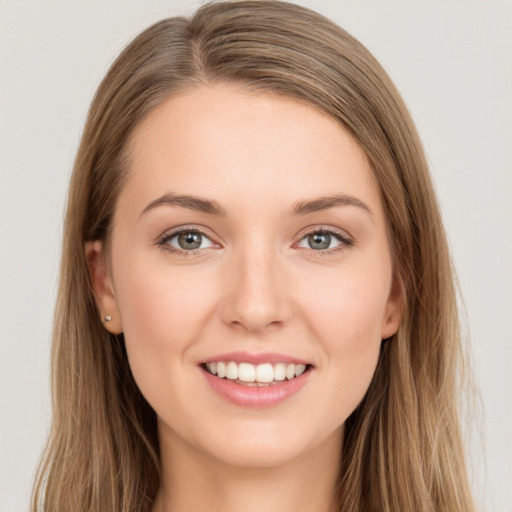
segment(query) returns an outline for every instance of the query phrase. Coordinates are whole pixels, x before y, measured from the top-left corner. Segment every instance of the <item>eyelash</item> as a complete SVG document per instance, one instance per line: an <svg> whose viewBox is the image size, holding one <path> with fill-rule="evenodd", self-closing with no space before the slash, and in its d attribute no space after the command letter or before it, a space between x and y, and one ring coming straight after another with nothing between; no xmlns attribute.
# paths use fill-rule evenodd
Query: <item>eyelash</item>
<svg viewBox="0 0 512 512"><path fill-rule="evenodd" d="M305 233L300 237L299 242L312 235L326 235L333 236L340 244L332 249L314 251L314 249L308 248L313 256L328 256L351 247L354 245L354 241L345 233L332 228L318 227ZM184 257L190 257L198 254L198 252L205 249L184 250L171 246L168 242L181 233L194 233L199 234L211 241L210 236L200 229L196 227L181 227L166 233L159 238L156 245L169 252ZM307 249L302 247L300 249Z"/></svg>
<svg viewBox="0 0 512 512"><path fill-rule="evenodd" d="M301 235L299 243L310 235L328 235L333 237L340 243L336 247L324 250L315 250L311 248L306 248L312 257L321 257L328 256L342 252L348 248L354 246L354 241L347 233L335 229L331 227L315 227L315 228Z"/></svg>
<svg viewBox="0 0 512 512"><path fill-rule="evenodd" d="M168 242L178 235L182 233L192 233L199 234L211 241L211 237L201 230L196 227L190 227L184 226L165 233L157 242L157 245L163 249L171 253L176 254L183 257L188 257L196 255L196 254L203 249L188 250L188 251L180 249L170 245Z"/></svg>

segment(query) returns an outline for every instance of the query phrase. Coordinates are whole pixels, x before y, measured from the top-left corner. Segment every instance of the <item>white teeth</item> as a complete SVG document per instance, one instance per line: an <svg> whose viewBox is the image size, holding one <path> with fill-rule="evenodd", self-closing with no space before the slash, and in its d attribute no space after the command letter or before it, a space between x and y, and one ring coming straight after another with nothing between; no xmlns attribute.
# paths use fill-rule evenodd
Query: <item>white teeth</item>
<svg viewBox="0 0 512 512"><path fill-rule="evenodd" d="M286 365L283 363L279 363L275 365L274 370L274 379L278 381L281 381L285 379L286 375Z"/></svg>
<svg viewBox="0 0 512 512"><path fill-rule="evenodd" d="M238 379L239 372L237 363L231 361L230 363L229 361L226 367L226 377L231 380L234 380Z"/></svg>
<svg viewBox="0 0 512 512"><path fill-rule="evenodd" d="M254 382L256 379L256 371L255 366L249 363L240 363L239 366L239 377L238 377L241 381L248 382Z"/></svg>
<svg viewBox="0 0 512 512"><path fill-rule="evenodd" d="M295 374L296 377L300 376L305 371L306 367L305 365L299 364L300 365L296 365Z"/></svg>
<svg viewBox="0 0 512 512"><path fill-rule="evenodd" d="M217 365L217 374L219 378L224 378L226 375L226 364L223 362L218 362Z"/></svg>
<svg viewBox="0 0 512 512"><path fill-rule="evenodd" d="M263 383L268 383L274 381L274 367L270 364L259 364L256 369L256 381Z"/></svg>
<svg viewBox="0 0 512 512"><path fill-rule="evenodd" d="M292 379L295 375L295 368L296 368L294 364L288 364L286 367L286 376L288 380Z"/></svg>
<svg viewBox="0 0 512 512"><path fill-rule="evenodd" d="M238 380L245 383L255 383L267 384L276 381L290 380L303 374L306 369L306 365L302 364L292 364L278 363L274 365L267 363L261 364L256 366L250 363L238 363L231 361L227 362L211 362L205 364L206 369L212 374L221 378L225 377L230 380Z"/></svg>

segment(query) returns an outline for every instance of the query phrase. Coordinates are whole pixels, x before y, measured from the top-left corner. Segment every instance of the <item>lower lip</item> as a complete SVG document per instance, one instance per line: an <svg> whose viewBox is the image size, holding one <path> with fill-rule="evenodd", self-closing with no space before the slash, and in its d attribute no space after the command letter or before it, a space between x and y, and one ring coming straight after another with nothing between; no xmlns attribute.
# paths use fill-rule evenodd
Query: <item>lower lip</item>
<svg viewBox="0 0 512 512"><path fill-rule="evenodd" d="M228 401L239 406L250 407L266 407L278 404L289 398L300 390L306 384L311 373L311 368L299 376L289 380L279 381L278 383L267 386L254 386L239 384L224 378L220 378L213 375L202 368L200 368L208 383L215 392Z"/></svg>

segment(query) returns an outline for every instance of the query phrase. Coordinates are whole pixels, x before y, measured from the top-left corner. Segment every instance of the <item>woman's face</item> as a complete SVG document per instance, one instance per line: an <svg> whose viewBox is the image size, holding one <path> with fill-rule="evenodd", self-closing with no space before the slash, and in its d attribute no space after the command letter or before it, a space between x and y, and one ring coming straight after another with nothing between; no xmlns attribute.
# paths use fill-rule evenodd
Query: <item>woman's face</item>
<svg viewBox="0 0 512 512"><path fill-rule="evenodd" d="M364 154L339 124L315 108L284 97L254 93L230 84L199 87L169 98L140 123L128 144L131 160L128 179L120 194L113 221L111 248L107 257L98 242L87 245L100 313L113 316L106 328L124 334L130 365L139 388L158 416L161 444L178 444L233 465L270 466L290 461L324 443L338 445L345 421L362 399L374 374L382 339L394 334L400 317L400 298L392 285L392 268L381 199Z"/></svg>

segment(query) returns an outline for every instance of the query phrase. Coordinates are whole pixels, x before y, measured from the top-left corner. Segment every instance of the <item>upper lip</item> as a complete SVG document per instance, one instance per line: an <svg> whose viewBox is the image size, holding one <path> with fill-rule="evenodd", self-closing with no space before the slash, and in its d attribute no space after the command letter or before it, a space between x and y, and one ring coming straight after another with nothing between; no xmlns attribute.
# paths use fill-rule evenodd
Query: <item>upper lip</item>
<svg viewBox="0 0 512 512"><path fill-rule="evenodd" d="M216 362L228 362L232 361L238 363L246 362L255 365L267 363L274 364L281 363L310 365L311 363L305 360L291 356L272 352L258 353L252 353L240 351L225 353L213 356L200 362L202 364Z"/></svg>

